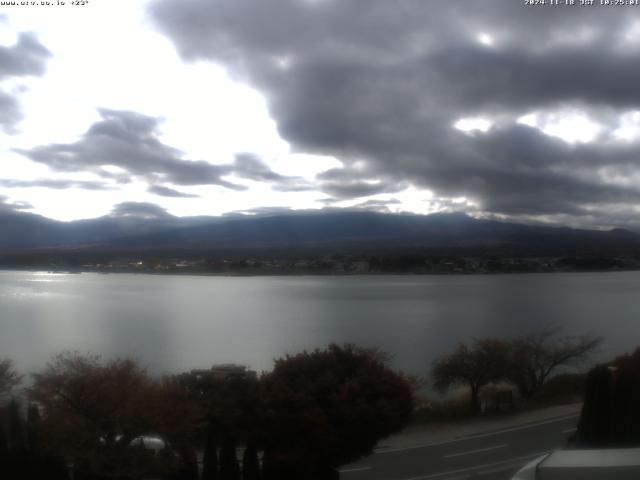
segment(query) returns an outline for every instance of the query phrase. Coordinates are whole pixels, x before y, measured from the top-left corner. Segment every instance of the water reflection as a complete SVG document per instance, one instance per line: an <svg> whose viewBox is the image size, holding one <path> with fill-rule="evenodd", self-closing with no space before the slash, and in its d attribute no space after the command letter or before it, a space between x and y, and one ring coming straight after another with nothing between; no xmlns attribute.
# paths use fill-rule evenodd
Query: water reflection
<svg viewBox="0 0 640 480"><path fill-rule="evenodd" d="M379 346L395 355L394 366L418 375L427 373L434 358L450 350L459 342L485 336L514 336L551 323L564 326L567 334L593 333L605 336L602 357L635 348L640 328L635 316L640 307L640 273L431 276L291 277L203 277L114 274L55 275L0 271L0 356L12 356L24 372L43 367L49 354L65 349L95 352L106 356L133 355L153 372L178 371L227 362L244 363L257 370L269 370L275 357L336 342L352 342L369 347Z"/></svg>

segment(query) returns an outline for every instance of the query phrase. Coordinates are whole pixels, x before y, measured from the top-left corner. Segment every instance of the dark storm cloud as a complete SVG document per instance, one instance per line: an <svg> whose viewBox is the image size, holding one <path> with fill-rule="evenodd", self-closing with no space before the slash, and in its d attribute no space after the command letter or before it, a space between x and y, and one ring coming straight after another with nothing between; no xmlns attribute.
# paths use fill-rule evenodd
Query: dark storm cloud
<svg viewBox="0 0 640 480"><path fill-rule="evenodd" d="M620 113L640 107L640 35L628 36L638 17L625 9L598 7L531 7L509 0L426 2L422 0L371 1L361 0L282 0L274 3L261 0L188 0L181 2L155 0L150 9L158 27L172 39L183 58L190 60L208 59L226 66L234 77L259 89L265 96L280 133L297 151L334 155L345 163L345 171L318 176L317 188L338 199L399 191L409 183L433 190L444 200L465 195L486 211L511 215L563 215L578 218L602 214L638 201L638 189L605 176L603 170L638 174L638 142L612 142L610 135ZM552 111L562 109L585 111L606 128L596 143L572 145L516 123L516 118L534 111ZM451 128L457 119L476 116L492 117L496 123L487 133L466 134ZM490 35L495 44L488 46L477 41L481 33Z"/></svg>
<svg viewBox="0 0 640 480"><path fill-rule="evenodd" d="M37 39L32 33L21 33L15 45L9 46L0 46L0 82L16 77L31 76L40 76L45 73L46 63L51 54ZM0 126L6 133L15 133L14 127L22 118L22 112L18 101L15 95L5 90L0 90ZM1 17L0 22L5 21Z"/></svg>
<svg viewBox="0 0 640 480"><path fill-rule="evenodd" d="M328 194L337 199L345 199L363 197L385 193L395 193L406 189L408 186L408 182L389 182L379 181L375 182L357 181L342 182L338 181L332 182L324 182L319 185L321 191Z"/></svg>
<svg viewBox="0 0 640 480"><path fill-rule="evenodd" d="M162 206L147 202L123 202L114 206L109 216L118 217L124 217L143 218L148 219L153 218L157 219L171 217L171 216Z"/></svg>
<svg viewBox="0 0 640 480"><path fill-rule="evenodd" d="M396 181L392 178L375 179L366 171L355 168L333 168L316 175L317 187L321 191L330 195L337 200L352 198L364 197L384 193L395 193L406 189L410 185L405 181Z"/></svg>
<svg viewBox="0 0 640 480"><path fill-rule="evenodd" d="M78 142L67 144L52 144L31 149L17 151L35 162L42 163L57 171L91 171L106 178L117 176L124 180L130 177L136 177L150 183L167 182L177 185L216 185L235 190L241 190L245 188L220 178L231 173L231 165L214 165L202 160L196 161L183 159L183 152L159 142L157 130L161 120L134 112L100 109L102 119L91 126ZM107 166L116 166L123 170L125 174L116 174L108 170Z"/></svg>
<svg viewBox="0 0 640 480"><path fill-rule="evenodd" d="M182 198L199 198L199 195L191 194L183 192L164 186L156 185L148 187L147 191L151 193L156 195L165 197Z"/></svg>
<svg viewBox="0 0 640 480"><path fill-rule="evenodd" d="M88 190L112 190L111 186L103 182L70 180L46 179L27 180L9 179L0 179L0 186L8 188L29 188L38 187L56 189L60 190L63 189L76 188Z"/></svg>

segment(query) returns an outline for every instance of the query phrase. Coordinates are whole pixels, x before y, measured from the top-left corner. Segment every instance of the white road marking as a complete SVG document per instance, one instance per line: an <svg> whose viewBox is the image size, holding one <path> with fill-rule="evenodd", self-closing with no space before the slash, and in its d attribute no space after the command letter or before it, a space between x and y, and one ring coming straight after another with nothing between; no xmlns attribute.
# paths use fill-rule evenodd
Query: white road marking
<svg viewBox="0 0 640 480"><path fill-rule="evenodd" d="M577 429L576 427L572 427L574 428L565 429L561 431L561 433L566 434L566 433L570 433L576 431Z"/></svg>
<svg viewBox="0 0 640 480"><path fill-rule="evenodd" d="M480 475L488 475L502 472L518 470L518 469L522 468L523 464L521 460L520 462L515 462L501 466L481 470L477 472Z"/></svg>
<svg viewBox="0 0 640 480"><path fill-rule="evenodd" d="M399 448L392 448L381 450L375 450L374 454L384 454L417 449L425 448L442 445L492 436L510 432L522 430L548 424L555 423L579 417L579 413L539 422L524 425L481 434L470 435L447 441L441 442L436 442L425 444Z"/></svg>
<svg viewBox="0 0 640 480"><path fill-rule="evenodd" d="M373 468L370 466L365 466L367 467L362 467L346 469L343 469L337 470L341 473L347 473L351 472L364 471L370 470Z"/></svg>
<svg viewBox="0 0 640 480"><path fill-rule="evenodd" d="M508 446L508 444L500 444L502 445L498 445L469 451L457 453L442 456L445 458L451 458L456 457L473 454L477 453L484 452L496 449L504 448Z"/></svg>
<svg viewBox="0 0 640 480"><path fill-rule="evenodd" d="M515 457L507 460L495 462L454 470L423 476L407 478L402 480L425 480L468 472L474 472L480 469L485 469L513 463L514 465L518 462L530 460L540 456L548 454L548 451L539 452L519 457Z"/></svg>

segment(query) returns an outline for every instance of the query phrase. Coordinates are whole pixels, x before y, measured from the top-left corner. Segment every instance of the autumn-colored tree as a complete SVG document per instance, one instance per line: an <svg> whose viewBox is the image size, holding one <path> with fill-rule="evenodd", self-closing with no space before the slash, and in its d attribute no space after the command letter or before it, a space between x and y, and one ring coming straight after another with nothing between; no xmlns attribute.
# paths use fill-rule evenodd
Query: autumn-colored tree
<svg viewBox="0 0 640 480"><path fill-rule="evenodd" d="M153 423L147 406L151 381L144 370L132 359L102 360L99 356L83 355L76 352L66 352L53 357L44 371L33 375L33 384L29 391L31 399L42 407L42 420L49 445L58 447L61 453L89 472L112 475L130 474L131 470L136 468L132 459L134 450L129 447L133 439L148 432Z"/></svg>
<svg viewBox="0 0 640 480"><path fill-rule="evenodd" d="M444 356L435 362L432 368L432 373L435 389L445 393L452 385L460 385L470 387L470 410L473 415L478 415L481 411L479 392L481 388L490 383L500 381L506 377L506 370L509 359L510 349L508 344L501 340L489 338L475 340L470 347L461 342L453 353Z"/></svg>
<svg viewBox="0 0 640 480"><path fill-rule="evenodd" d="M351 345L340 346L332 344L325 350L306 352L276 360L273 371L262 378L266 403L264 438L264 479L316 479L335 478L337 467L371 453L379 440L403 428L411 417L414 403L410 379L390 369L382 356L376 351L361 349Z"/></svg>
<svg viewBox="0 0 640 480"><path fill-rule="evenodd" d="M583 364L595 351L602 342L602 338L591 335L559 337L557 328L547 328L539 332L518 337L510 342L512 355L509 361L509 368L507 372L507 377L516 387L521 397L525 399L533 397L550 377L553 372L564 367L570 367Z"/></svg>

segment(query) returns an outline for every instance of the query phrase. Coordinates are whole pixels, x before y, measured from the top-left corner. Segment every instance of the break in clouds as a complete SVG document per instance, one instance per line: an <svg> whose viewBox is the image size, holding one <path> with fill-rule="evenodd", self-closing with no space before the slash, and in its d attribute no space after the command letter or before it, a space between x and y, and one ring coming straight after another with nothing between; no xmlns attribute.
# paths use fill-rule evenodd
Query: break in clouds
<svg viewBox="0 0 640 480"><path fill-rule="evenodd" d="M158 28L173 40L181 56L189 61L208 60L225 66L233 77L263 92L280 133L297 151L333 155L344 163L344 168L320 174L315 187L336 200L399 191L410 185L431 190L444 202L464 196L482 212L514 218L551 220L596 226L633 224L640 198L638 161L640 121L640 9L603 7L528 7L510 0L427 2L420 0L376 1L360 0L282 0L274 3L260 0L156 0L149 9ZM480 128L463 130L452 127L463 119L481 119ZM552 135L554 124L563 138ZM259 170L250 169L253 177L261 177Z"/></svg>

